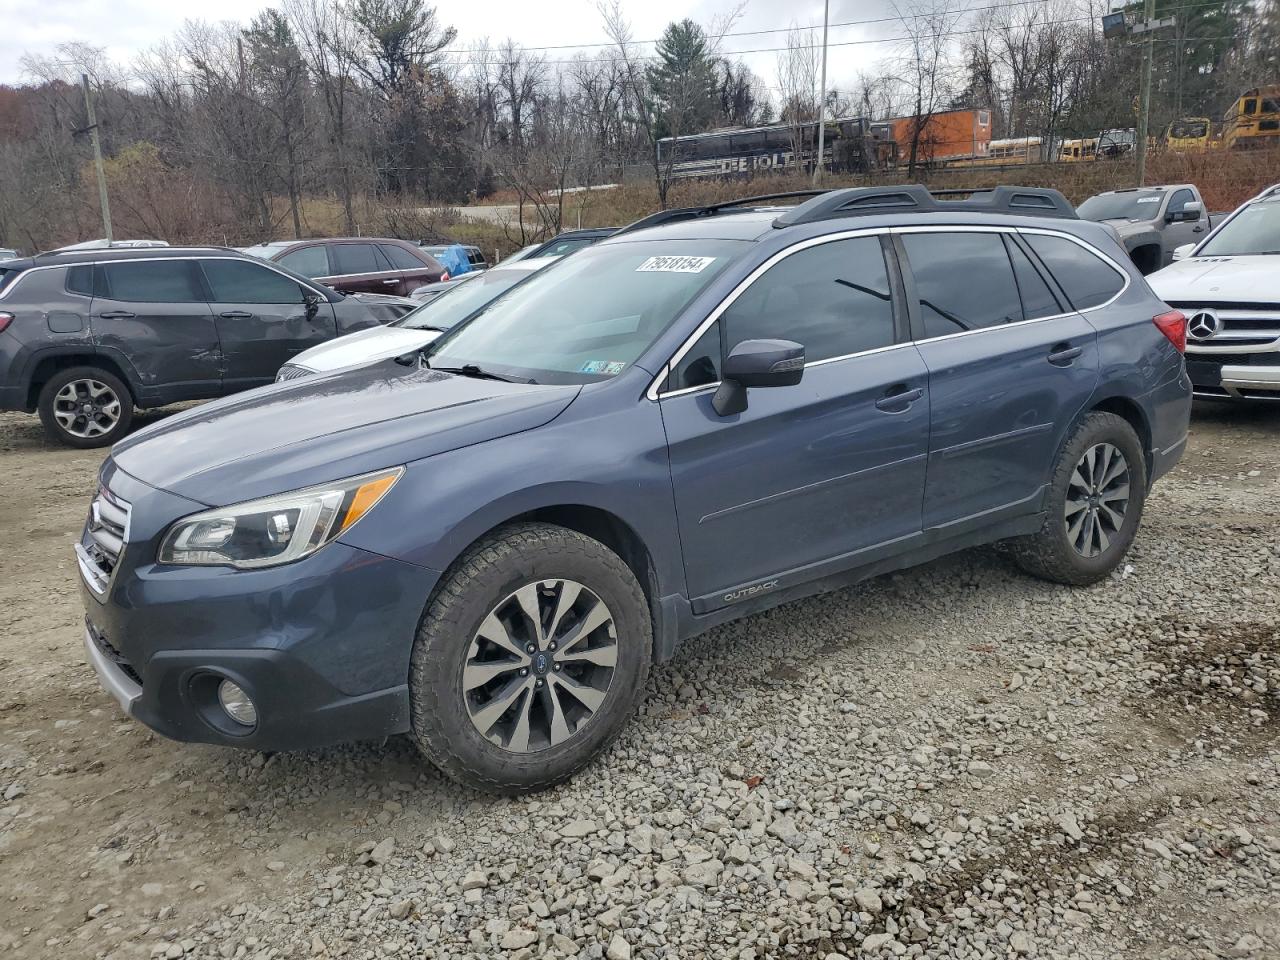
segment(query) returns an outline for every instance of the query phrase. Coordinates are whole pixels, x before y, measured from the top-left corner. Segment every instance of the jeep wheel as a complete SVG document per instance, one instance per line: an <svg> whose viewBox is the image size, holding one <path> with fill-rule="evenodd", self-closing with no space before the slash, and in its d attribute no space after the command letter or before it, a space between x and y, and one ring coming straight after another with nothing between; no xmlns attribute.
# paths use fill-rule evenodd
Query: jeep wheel
<svg viewBox="0 0 1280 960"><path fill-rule="evenodd" d="M102 369L90 367L77 367L57 372L41 389L38 400L38 412L47 435L66 445L79 448L91 448L111 445L128 432L133 416L133 398L125 384L116 376Z"/></svg>
<svg viewBox="0 0 1280 960"><path fill-rule="evenodd" d="M412 731L423 753L450 777L480 790L512 793L542 789L573 776L617 735L640 699L650 663L652 631L646 599L629 567L603 544L572 530L545 524L524 524L504 529L475 545L445 576L423 616L412 652L410 685Z"/></svg>
<svg viewBox="0 0 1280 960"><path fill-rule="evenodd" d="M1025 571L1050 581L1073 585L1086 585L1104 578L1122 561L1136 534L1143 510L1147 485L1145 459L1139 439L1128 422L1112 413L1096 412L1087 415L1074 429L1061 449L1052 477L1045 522L1039 533L1009 542L1011 556Z"/></svg>

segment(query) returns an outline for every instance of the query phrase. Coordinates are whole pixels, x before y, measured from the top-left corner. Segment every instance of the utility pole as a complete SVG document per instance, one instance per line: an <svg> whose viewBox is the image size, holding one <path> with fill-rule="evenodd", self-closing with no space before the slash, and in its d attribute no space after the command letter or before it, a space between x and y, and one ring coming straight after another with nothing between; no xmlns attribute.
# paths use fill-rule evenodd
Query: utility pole
<svg viewBox="0 0 1280 960"><path fill-rule="evenodd" d="M1137 159L1136 186L1142 187L1145 180L1153 59L1154 30L1151 26L1155 12L1155 0L1145 0L1144 15L1146 30L1144 57L1141 81L1136 151Z"/></svg>
<svg viewBox="0 0 1280 960"><path fill-rule="evenodd" d="M812 182L816 186L819 181L824 160L825 140L825 103L828 45L829 5L829 0L824 0L824 17L820 88L818 102L818 124L819 128L817 146L817 155L815 159Z"/></svg>
<svg viewBox="0 0 1280 960"><path fill-rule="evenodd" d="M81 79L87 114L87 121L93 150L104 230L106 239L109 245L113 238L108 196L97 122L87 74L83 73Z"/></svg>

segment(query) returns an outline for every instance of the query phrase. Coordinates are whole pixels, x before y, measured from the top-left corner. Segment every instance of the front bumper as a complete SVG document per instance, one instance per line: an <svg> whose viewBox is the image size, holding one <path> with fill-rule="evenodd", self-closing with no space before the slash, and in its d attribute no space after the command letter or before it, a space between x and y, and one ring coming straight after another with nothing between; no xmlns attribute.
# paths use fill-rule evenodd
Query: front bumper
<svg viewBox="0 0 1280 960"><path fill-rule="evenodd" d="M1270 400L1280 400L1280 354L1258 355L1257 360L1274 360L1273 365L1260 362L1225 362L1214 358L1213 354L1197 354L1187 353L1187 368L1193 384L1195 395L1199 397Z"/></svg>
<svg viewBox="0 0 1280 960"><path fill-rule="evenodd" d="M131 552L144 553L143 547L126 546L125 561L105 594L97 594L81 577L87 659L105 688L127 714L171 739L276 751L316 747L353 740L378 739L409 730L408 666L417 623L438 574L431 570L376 555L338 542L297 563L254 571L127 564ZM235 724L219 706L216 687L227 678L248 692L259 717L253 728Z"/></svg>

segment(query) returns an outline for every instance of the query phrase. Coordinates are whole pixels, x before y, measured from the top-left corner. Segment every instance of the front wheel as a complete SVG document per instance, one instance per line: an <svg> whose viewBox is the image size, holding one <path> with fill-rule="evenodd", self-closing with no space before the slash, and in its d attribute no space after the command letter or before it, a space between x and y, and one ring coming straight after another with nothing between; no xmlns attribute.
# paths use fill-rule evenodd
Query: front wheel
<svg viewBox="0 0 1280 960"><path fill-rule="evenodd" d="M1009 552L1022 569L1043 579L1071 585L1089 585L1109 575L1123 559L1135 537L1143 511L1147 486L1146 462L1141 444L1131 425L1120 416L1094 411L1077 424L1060 450L1051 481L1045 522L1039 533L1008 542Z"/></svg>
<svg viewBox="0 0 1280 960"><path fill-rule="evenodd" d="M647 602L631 569L602 543L574 531L549 524L521 524L501 530L477 544L451 568L422 617L410 662L411 729L423 754L445 773L466 785L492 792L517 793L545 788L573 776L616 736L639 702L650 663L652 632Z"/></svg>
<svg viewBox="0 0 1280 960"><path fill-rule="evenodd" d="M127 387L117 376L103 369L92 367L76 367L57 372L41 389L37 405L40 418L47 434L52 438L68 446L79 448L91 448L112 445L129 431L133 415L133 398Z"/></svg>

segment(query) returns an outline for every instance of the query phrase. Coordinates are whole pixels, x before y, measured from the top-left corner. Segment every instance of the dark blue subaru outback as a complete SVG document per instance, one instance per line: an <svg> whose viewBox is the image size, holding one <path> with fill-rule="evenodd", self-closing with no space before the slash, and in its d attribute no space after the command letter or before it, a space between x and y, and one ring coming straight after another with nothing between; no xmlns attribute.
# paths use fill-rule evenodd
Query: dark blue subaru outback
<svg viewBox="0 0 1280 960"><path fill-rule="evenodd" d="M416 355L270 387L189 410L120 442L107 460L77 554L84 585L87 652L102 681L132 716L174 739L278 750L410 732L428 758L453 777L481 788L515 791L546 787L575 773L618 733L640 698L651 662L670 657L681 641L735 617L974 545L1002 540L1025 571L1063 584L1089 584L1109 574L1132 544L1150 485L1177 462L1186 439L1192 390L1183 365L1184 318L1158 301L1106 227L1079 220L1057 192L1004 187L951 201L908 187L826 191L788 208L771 198L660 213L536 275Z"/></svg>

